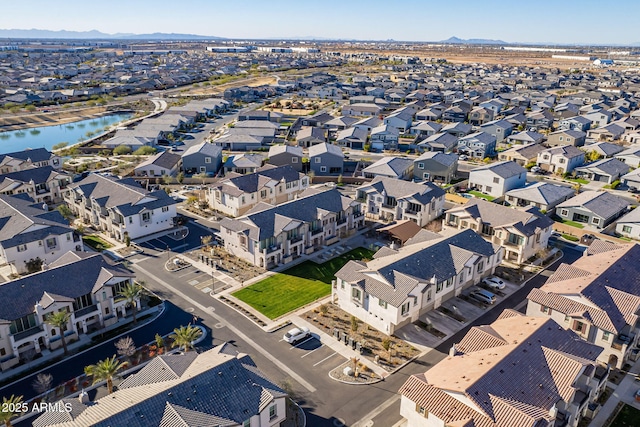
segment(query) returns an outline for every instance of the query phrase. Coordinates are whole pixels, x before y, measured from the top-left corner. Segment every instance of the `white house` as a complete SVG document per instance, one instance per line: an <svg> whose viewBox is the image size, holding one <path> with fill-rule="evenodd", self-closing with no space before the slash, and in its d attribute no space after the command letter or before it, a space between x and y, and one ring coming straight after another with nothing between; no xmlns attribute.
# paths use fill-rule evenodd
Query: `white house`
<svg viewBox="0 0 640 427"><path fill-rule="evenodd" d="M510 190L523 187L526 182L526 169L517 163L510 161L503 161L482 166L471 170L469 174L469 188L475 188L479 191L495 197L500 197Z"/></svg>

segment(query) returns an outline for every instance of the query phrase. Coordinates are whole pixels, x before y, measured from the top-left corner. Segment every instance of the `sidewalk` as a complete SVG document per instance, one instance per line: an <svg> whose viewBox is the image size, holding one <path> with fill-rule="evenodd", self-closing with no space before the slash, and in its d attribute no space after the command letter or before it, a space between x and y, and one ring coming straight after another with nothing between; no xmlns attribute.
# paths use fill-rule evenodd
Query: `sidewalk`
<svg viewBox="0 0 640 427"><path fill-rule="evenodd" d="M608 418L613 415L613 413L619 402L623 402L628 405L640 410L640 402L635 401L634 394L640 387L640 383L635 380L635 376L640 373L640 360L637 360L627 374L622 380L618 386L608 381L607 387L614 389L614 391L605 404L601 407L599 412L589 425L595 427L603 426Z"/></svg>

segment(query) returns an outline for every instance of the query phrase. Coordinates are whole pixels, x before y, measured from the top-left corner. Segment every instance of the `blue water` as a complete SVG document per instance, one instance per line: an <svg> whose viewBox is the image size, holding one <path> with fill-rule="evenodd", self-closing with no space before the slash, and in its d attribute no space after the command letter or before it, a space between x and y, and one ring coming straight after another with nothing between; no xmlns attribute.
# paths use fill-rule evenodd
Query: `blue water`
<svg viewBox="0 0 640 427"><path fill-rule="evenodd" d="M128 119L132 117L133 113L120 113L92 119L87 119L80 121L60 125L46 126L28 129L14 131L0 132L0 154L21 151L28 148L45 148L50 150L53 146L62 142L66 142L70 145L83 141L101 133L112 125Z"/></svg>

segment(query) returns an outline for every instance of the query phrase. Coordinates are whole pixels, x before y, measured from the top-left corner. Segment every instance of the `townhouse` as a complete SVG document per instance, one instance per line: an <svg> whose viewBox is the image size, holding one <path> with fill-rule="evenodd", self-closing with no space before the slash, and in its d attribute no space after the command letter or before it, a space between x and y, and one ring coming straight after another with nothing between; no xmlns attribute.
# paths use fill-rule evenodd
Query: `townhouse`
<svg viewBox="0 0 640 427"><path fill-rule="evenodd" d="M533 289L528 296L526 312L528 316L544 317L552 319L565 329L574 331L581 339L604 348L597 359L600 363L606 364L613 368L621 368L627 361L632 350L638 342L638 315L640 308L640 290L636 279L640 274L637 260L640 255L640 248L637 244L619 245L597 239L592 243L583 256L571 264L562 263L540 288Z"/></svg>
<svg viewBox="0 0 640 427"><path fill-rule="evenodd" d="M531 207L524 211L489 202L482 199L471 199L465 205L452 208L446 211L443 226L461 230L470 229L475 231L489 241L504 248L504 259L519 265L524 263L530 258L534 257L542 250L547 248L548 240L551 235L553 222L550 218L542 214L537 208Z"/></svg>
<svg viewBox="0 0 640 427"><path fill-rule="evenodd" d="M299 195L298 199L274 207L266 204L257 206L247 214L236 219L224 218L220 223L220 232L224 241L224 247L226 251L254 265L268 269L290 262L303 254L313 253L324 245L330 245L351 234L364 225L364 214L361 209L361 203L342 195L335 189L322 192L309 189Z"/></svg>
<svg viewBox="0 0 640 427"><path fill-rule="evenodd" d="M390 335L396 333L400 328L418 320L421 315L440 306L442 302L457 296L465 289L479 282L482 278L492 274L501 261L503 251L498 245L487 242L472 230L465 230L447 238L439 238L411 243L411 239L404 247L396 250L385 247L380 249L371 261L350 261L336 273L336 283L332 290L332 300L342 309L380 331Z"/></svg>
<svg viewBox="0 0 640 427"><path fill-rule="evenodd" d="M37 203L54 204L59 203L62 199L62 194L72 180L71 176L63 172L58 171L51 166L45 166L41 167L31 168L21 170L0 175L0 194L9 195L13 195L25 193Z"/></svg>
<svg viewBox="0 0 640 427"><path fill-rule="evenodd" d="M226 215L237 217L242 215L260 203L267 203L271 205L277 205L292 200L309 186L309 179L304 175L290 166L270 167L265 167L253 173L225 179L207 188L207 200L211 208Z"/></svg>
<svg viewBox="0 0 640 427"><path fill-rule="evenodd" d="M6 174L11 172L15 172L27 169L49 166L57 170L61 168L63 163L59 155L54 154L43 148L37 148L35 149L29 149L17 152L8 153L0 155L0 174Z"/></svg>
<svg viewBox="0 0 640 427"><path fill-rule="evenodd" d="M90 225L119 241L125 241L127 235L131 240L147 235L168 231L174 227L173 221L176 216L176 201L163 190L149 191L143 188L134 180L130 178L120 179L95 174L91 174L82 180L69 186L64 195L64 200L74 214L85 223Z"/></svg>
<svg viewBox="0 0 640 427"><path fill-rule="evenodd" d="M430 222L440 216L443 212L445 191L430 182L422 183L403 182L393 178L377 177L370 183L364 184L356 189L356 199L362 202L366 217L377 220L391 221L396 220L410 220L417 223L420 227L424 227Z"/></svg>

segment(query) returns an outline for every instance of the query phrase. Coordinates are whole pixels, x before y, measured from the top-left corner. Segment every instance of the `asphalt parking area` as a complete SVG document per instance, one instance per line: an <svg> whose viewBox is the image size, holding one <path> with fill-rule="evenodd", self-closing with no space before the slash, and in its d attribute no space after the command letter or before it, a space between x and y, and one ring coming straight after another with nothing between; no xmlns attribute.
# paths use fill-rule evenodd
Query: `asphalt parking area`
<svg viewBox="0 0 640 427"><path fill-rule="evenodd" d="M333 367L337 364L342 362L342 357L335 351L322 343L318 337L313 336L293 345L288 343L281 339L279 343L291 353L290 359L292 364L297 365L299 364L307 369L328 369Z"/></svg>

